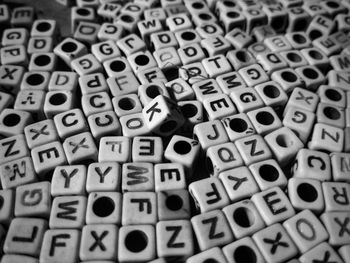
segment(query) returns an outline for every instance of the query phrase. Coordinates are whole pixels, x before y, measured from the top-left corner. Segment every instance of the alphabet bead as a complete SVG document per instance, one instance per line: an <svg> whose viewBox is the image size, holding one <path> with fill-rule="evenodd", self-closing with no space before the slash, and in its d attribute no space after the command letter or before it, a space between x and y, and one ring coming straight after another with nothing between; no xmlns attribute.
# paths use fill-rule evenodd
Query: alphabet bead
<svg viewBox="0 0 350 263"><path fill-rule="evenodd" d="M88 197L87 205L86 210L86 224L115 224L120 225L121 221L122 213L122 195L117 192L91 192Z"/></svg>
<svg viewBox="0 0 350 263"><path fill-rule="evenodd" d="M323 103L319 103L318 106L316 114L318 123L322 123L330 125L335 127L344 128L345 124L345 113L343 109L334 105L331 105Z"/></svg>
<svg viewBox="0 0 350 263"><path fill-rule="evenodd" d="M292 130L286 127L282 127L268 134L264 138L266 142L270 148L276 159L280 164L283 167L290 163L290 161L294 158L298 151L304 147L304 145L302 142Z"/></svg>
<svg viewBox="0 0 350 263"><path fill-rule="evenodd" d="M341 89L345 91L349 91L348 85L348 81L349 73L346 71L340 71L331 70L328 74L328 85L332 87L336 87Z"/></svg>
<svg viewBox="0 0 350 263"><path fill-rule="evenodd" d="M0 179L3 189L7 189L16 188L17 186L35 182L37 179L34 169L32 161L29 157L24 157L19 159L5 163L0 166Z"/></svg>
<svg viewBox="0 0 350 263"><path fill-rule="evenodd" d="M143 162L158 163L162 162L163 154L163 143L161 137L143 136L137 136L133 138L132 147L132 158L133 162Z"/></svg>
<svg viewBox="0 0 350 263"><path fill-rule="evenodd" d="M177 105L174 104L174 102L162 95L158 95L149 103L143 108L142 113L148 127L153 132L160 135L168 136L170 135L184 124L184 118L182 114ZM153 120L155 112L158 113L157 120ZM156 107L159 105L159 108Z"/></svg>
<svg viewBox="0 0 350 263"><path fill-rule="evenodd" d="M192 28L192 23L190 19L187 14L183 13L179 13L179 14L168 16L168 18L166 20L166 24L170 31L175 32Z"/></svg>
<svg viewBox="0 0 350 263"><path fill-rule="evenodd" d="M54 141L58 139L58 134L55 126L53 121L49 119L45 120L28 125L24 128L24 133L26 137L26 141L29 148L32 149L35 147Z"/></svg>
<svg viewBox="0 0 350 263"><path fill-rule="evenodd" d="M190 64L190 63L199 62L206 58L205 54L202 48L199 43L195 42L197 43L191 43L184 45L180 46L180 47L177 51L183 65Z"/></svg>
<svg viewBox="0 0 350 263"><path fill-rule="evenodd" d="M46 231L44 237L43 241L43 245L39 257L40 261L53 263L61 260L68 263L73 263L78 260L78 256L80 241L80 231L75 229L51 229Z"/></svg>
<svg viewBox="0 0 350 263"><path fill-rule="evenodd" d="M294 6L292 7L287 9L288 17L288 21L287 32L293 33L297 31L301 32L305 32L309 23L311 19L310 15L304 10L302 6Z"/></svg>
<svg viewBox="0 0 350 263"><path fill-rule="evenodd" d="M33 90L37 90L44 91L48 90L49 83L50 79L50 74L51 73L47 72L35 71L37 72L26 72L23 77L21 85L21 90L30 90L29 92Z"/></svg>
<svg viewBox="0 0 350 263"><path fill-rule="evenodd" d="M174 135L169 142L164 152L164 158L171 162L176 162L181 164L185 166L186 170L192 172L195 168L196 163L199 156L200 148L198 141L190 139L184 136Z"/></svg>
<svg viewBox="0 0 350 263"><path fill-rule="evenodd" d="M178 76L178 69L181 65L181 60L179 55L174 47L167 47L169 48L164 48L159 50L155 50L153 54L154 58L155 59L157 63L159 68L164 72L164 74L169 81L176 79Z"/></svg>
<svg viewBox="0 0 350 263"><path fill-rule="evenodd" d="M234 88L230 94L230 97L235 105L239 112L246 112L261 108L265 105L255 89L250 87L245 87L243 88Z"/></svg>
<svg viewBox="0 0 350 263"><path fill-rule="evenodd" d="M33 161L35 172L42 178L49 176L49 172L53 171L56 166L61 165L65 165L67 161L62 145L57 140L52 142L48 143L36 147L31 150L31 156Z"/></svg>
<svg viewBox="0 0 350 263"><path fill-rule="evenodd" d="M3 249L5 253L10 254L23 254L35 257L39 255L42 242L44 234L48 226L46 220L37 218L14 218L11 222L4 244Z"/></svg>
<svg viewBox="0 0 350 263"><path fill-rule="evenodd" d="M22 133L25 126L26 126L32 122L31 114L28 112L19 110L11 109L4 109L0 114L0 134L7 137L13 136Z"/></svg>
<svg viewBox="0 0 350 263"><path fill-rule="evenodd" d="M234 239L232 232L223 212L220 210L214 210L209 212L203 213L192 217L191 221L193 229L199 245L201 252L217 246L222 246L231 243Z"/></svg>
<svg viewBox="0 0 350 263"><path fill-rule="evenodd" d="M302 49L301 52L304 57L308 62L310 65L315 66L324 72L328 69L329 65L329 60L327 56L321 50L317 48L304 48L306 49Z"/></svg>
<svg viewBox="0 0 350 263"><path fill-rule="evenodd" d="M259 109L248 112L247 114L254 127L257 132L258 133L264 135L273 131L281 127L283 125L282 124L277 115L271 107L265 107Z"/></svg>
<svg viewBox="0 0 350 263"><path fill-rule="evenodd" d="M292 30L292 31L286 34L285 36L288 42L290 43L294 50L295 49L300 50L308 48L311 46L311 41L308 37L305 32L301 31L294 32L294 30ZM297 7L289 9L289 11L294 12L291 10L300 10L300 12L304 12L301 8ZM307 24L303 25L303 23L300 23L302 27L306 27Z"/></svg>
<svg viewBox="0 0 350 263"><path fill-rule="evenodd" d="M17 7L13 9L11 17L11 25L15 27L21 27L19 26L29 27L33 24L35 13L35 11L33 7L29 6L24 6L20 7Z"/></svg>
<svg viewBox="0 0 350 263"><path fill-rule="evenodd" d="M291 178L288 182L288 192L289 198L293 206L296 210L300 211L304 209L308 209L315 213L315 214L319 214L323 211L324 207L323 193L322 191L321 182L317 180L304 178Z"/></svg>
<svg viewBox="0 0 350 263"><path fill-rule="evenodd" d="M205 78L200 79L201 76L198 76L198 80L195 81L197 82L193 84L192 88L195 94L197 100L203 103L203 102L206 98L210 98L214 95L217 95L222 93L221 89L216 81L212 79L204 80ZM195 79L191 77L191 79L189 80ZM190 81L190 85L191 83L193 81Z"/></svg>
<svg viewBox="0 0 350 263"><path fill-rule="evenodd" d="M223 208L229 204L229 199L226 192L222 182L216 177L210 177L194 182L189 185L189 191L195 202L197 209L199 209L201 213L206 212L217 209Z"/></svg>
<svg viewBox="0 0 350 263"><path fill-rule="evenodd" d="M255 130L251 122L248 117L245 113L241 113L239 114L235 114L231 116L226 117L222 119L226 132L230 139L230 141L234 141L241 138L248 136L255 133Z"/></svg>
<svg viewBox="0 0 350 263"><path fill-rule="evenodd" d="M10 45L12 46L8 46L0 48L0 55L1 61L3 65L16 65L27 66L28 62L28 59L25 47L24 45Z"/></svg>
<svg viewBox="0 0 350 263"><path fill-rule="evenodd" d="M13 95L18 93L22 80L22 78L25 72L25 68L21 66L11 65L1 65L0 68L0 90L6 93L9 93Z"/></svg>
<svg viewBox="0 0 350 263"><path fill-rule="evenodd" d="M79 84L82 94L87 94L108 91L108 88L106 80L103 75L102 73L92 73L94 74L90 74L79 77Z"/></svg>
<svg viewBox="0 0 350 263"><path fill-rule="evenodd" d="M16 28L10 29L12 28L8 29L5 29L2 35L2 39L1 42L2 46L19 45L26 45L28 41L29 34L26 28Z"/></svg>
<svg viewBox="0 0 350 263"><path fill-rule="evenodd" d="M150 224L154 225L157 221L157 217L156 194L153 192L127 192L123 194L122 217L122 225L131 225L146 224Z"/></svg>
<svg viewBox="0 0 350 263"><path fill-rule="evenodd" d="M327 212L340 211L348 211L348 207L350 203L349 199L350 193L350 186L348 183L342 182L322 182L322 187L324 195L325 205L325 211Z"/></svg>
<svg viewBox="0 0 350 263"><path fill-rule="evenodd" d="M244 237L223 247L222 250L226 258L227 262L237 263L243 261L247 259L247 257L252 258L253 258L258 262L264 262L263 256L261 254L259 250L253 241L250 237Z"/></svg>
<svg viewBox="0 0 350 263"><path fill-rule="evenodd" d="M226 33L227 32L228 32L235 29L236 28L243 31L245 30L246 26L245 18L242 13L240 13L238 9L228 9L227 11L227 9L220 12L219 17L219 18L222 23Z"/></svg>
<svg viewBox="0 0 350 263"><path fill-rule="evenodd" d="M273 5L264 5L262 9L265 12L268 19L268 25L270 25L277 33L282 31L286 28L288 20L288 14L287 12L284 8L277 4Z"/></svg>
<svg viewBox="0 0 350 263"><path fill-rule="evenodd" d="M189 219L190 217L190 202L189 195L187 190L180 189L178 190L172 190L157 192L157 205L158 217L160 221L166 220Z"/></svg>
<svg viewBox="0 0 350 263"><path fill-rule="evenodd" d="M262 192L263 191L264 191L275 186L278 186L283 189L287 184L287 179L284 173L277 162L272 159L256 163L253 164L248 167L250 171Z"/></svg>
<svg viewBox="0 0 350 263"><path fill-rule="evenodd" d="M99 62L94 55L90 54L85 54L87 55L84 55L71 61L71 66L73 70L77 72L81 77L83 75L95 73L102 72L102 66Z"/></svg>
<svg viewBox="0 0 350 263"><path fill-rule="evenodd" d="M121 133L121 126L119 122L118 118L114 111L107 111L105 112L104 112L93 114L88 117L88 121L91 133L94 138L98 143L102 137L114 135L120 135Z"/></svg>
<svg viewBox="0 0 350 263"><path fill-rule="evenodd" d="M111 161L124 163L129 161L131 156L131 142L130 138L123 136L112 136L108 137L105 137L101 138L99 148L98 157L98 161L101 162Z"/></svg>
<svg viewBox="0 0 350 263"><path fill-rule="evenodd" d="M56 115L63 112L73 109L75 103L73 94L69 91L50 91L46 93L44 105L44 112L46 117L51 119Z"/></svg>
<svg viewBox="0 0 350 263"><path fill-rule="evenodd" d="M51 186L50 182L39 182L35 183L23 185L16 188L16 192L14 213L16 217L41 217L48 218L50 214L51 204L51 199L50 190Z"/></svg>
<svg viewBox="0 0 350 263"><path fill-rule="evenodd" d="M217 76L216 80L219 85L219 86L223 93L228 94L229 94L234 90L232 89L245 88L246 86L246 84L240 75L236 72L230 72L225 74Z"/></svg>
<svg viewBox="0 0 350 263"><path fill-rule="evenodd" d="M245 200L229 205L223 208L223 211L229 224L235 238L240 239L251 234L260 230L265 227L265 223L260 215L253 202L249 200Z"/></svg>
<svg viewBox="0 0 350 263"><path fill-rule="evenodd" d="M117 251L114 245L118 243L118 229L115 225L109 224L105 224L103 225L86 225L83 227L79 252L79 258L82 260L116 260L117 255Z"/></svg>
<svg viewBox="0 0 350 263"><path fill-rule="evenodd" d="M72 38L66 38L61 42L54 48L53 52L59 57L70 67L71 65L72 60L73 60L87 54L87 49L85 45L78 41Z"/></svg>
<svg viewBox="0 0 350 263"><path fill-rule="evenodd" d="M22 90L18 92L14 106L14 110L18 112L14 114L21 117L20 118L26 118L26 114L30 118L28 119L30 123L32 118L35 120L40 120L44 118L44 113L42 109L44 104L45 96L45 92L40 90L31 90L27 89L29 90ZM16 121L14 118L14 123L15 125ZM17 123L19 124L13 126L17 126L21 123ZM14 128L16 127L12 127L12 131ZM11 130L10 126L8 128Z"/></svg>
<svg viewBox="0 0 350 263"><path fill-rule="evenodd" d="M235 144L245 164L245 165L249 165L253 163L265 160L271 158L272 154L266 143L263 138L259 135L253 135L239 139L235 141Z"/></svg>
<svg viewBox="0 0 350 263"><path fill-rule="evenodd" d="M227 263L227 262L224 255L222 251L219 247L213 247L213 248L206 250L191 257L187 259L186 263L191 263L200 262L202 263L206 261L207 260L216 260L217 263Z"/></svg>
<svg viewBox="0 0 350 263"><path fill-rule="evenodd" d="M120 165L116 162L102 162L98 163L91 163L88 167L87 171L86 184L86 189L88 193L94 192L117 191L119 191L121 183L121 169Z"/></svg>
<svg viewBox="0 0 350 263"><path fill-rule="evenodd" d="M317 260L324 260L324 258L327 258L327 260L331 260L334 262L342 262L341 258L338 255L334 250L328 243L324 242L321 243L304 254L299 258L300 263L304 263Z"/></svg>
<svg viewBox="0 0 350 263"><path fill-rule="evenodd" d="M104 3L100 5L99 5L98 1L96 1L97 3L96 7L98 7L97 10L97 14L101 17L102 17L104 21L108 21L112 22L115 17L120 13L122 6L116 3Z"/></svg>
<svg viewBox="0 0 350 263"><path fill-rule="evenodd" d="M87 123L84 116L82 111L81 110L77 108L78 109L74 109L60 113L54 116L54 121L57 131L58 134L61 139L64 139L70 136L71 136L88 131Z"/></svg>
<svg viewBox="0 0 350 263"><path fill-rule="evenodd" d="M301 77L304 84L307 89L312 90L316 90L324 81L324 77L322 73L317 67L313 66L303 66L305 67L300 67L296 69L296 73Z"/></svg>
<svg viewBox="0 0 350 263"><path fill-rule="evenodd" d="M212 120L217 119L221 119L228 116L235 114L236 112L235 106L227 94L219 94L208 98L204 99L203 103L204 109L205 109L209 119Z"/></svg>
<svg viewBox="0 0 350 263"><path fill-rule="evenodd" d="M203 66L200 62L197 62L189 64L182 66L179 70L179 76L190 84L195 84L196 82L207 81L208 76Z"/></svg>
<svg viewBox="0 0 350 263"><path fill-rule="evenodd" d="M186 220L172 220L170 221L162 221L158 222L156 226L157 248L157 255L160 257L175 257L184 260L194 254L194 244L193 240L192 229L190 221Z"/></svg>
<svg viewBox="0 0 350 263"><path fill-rule="evenodd" d="M293 171L293 177L298 178L313 179L321 181L329 181L331 178L331 164L330 160L329 155L320 151L315 151L307 149L301 149L298 153L294 162Z"/></svg>
<svg viewBox="0 0 350 263"><path fill-rule="evenodd" d="M185 170L183 165L178 163L163 163L159 164L155 164L154 169L154 170L155 192L177 189L185 189L187 185L186 183L187 179Z"/></svg>
<svg viewBox="0 0 350 263"><path fill-rule="evenodd" d="M122 167L121 179L122 183L121 184L121 188L123 193L125 192L154 191L155 186L154 179L154 171L152 163L144 162L134 162L132 163L124 163ZM116 181L112 176L111 180Z"/></svg>
<svg viewBox="0 0 350 263"><path fill-rule="evenodd" d="M312 42L315 48L322 52L327 56L330 56L335 55L341 52L342 48L343 47L328 35L326 35L313 40ZM329 63L331 61L328 61L328 65Z"/></svg>
<svg viewBox="0 0 350 263"><path fill-rule="evenodd" d="M346 93L342 90L340 88L330 87L327 85L322 85L318 88L317 92L320 98L320 102L322 103L331 104L342 108L346 107Z"/></svg>
<svg viewBox="0 0 350 263"><path fill-rule="evenodd" d="M253 40L251 36L247 34L242 30L238 27L237 27L228 32L225 36L226 39L237 49L241 49L247 47L252 41Z"/></svg>
<svg viewBox="0 0 350 263"><path fill-rule="evenodd" d="M215 176L224 171L233 168L238 167L243 165L243 161L235 145L231 142L226 142L228 143L219 144L208 148L206 154L206 161L207 169L210 175Z"/></svg>
<svg viewBox="0 0 350 263"><path fill-rule="evenodd" d="M287 69L283 69L273 72L271 75L271 79L274 81L278 82L286 93L290 93L290 92L295 90L296 87L299 87L303 85L301 78L297 74L294 70L290 68L285 68Z"/></svg>
<svg viewBox="0 0 350 263"><path fill-rule="evenodd" d="M148 104L159 95L162 95L168 98L170 98L170 96L164 84L165 83L159 82L155 83L152 83L140 85L138 88L138 95L142 104L145 106Z"/></svg>
<svg viewBox="0 0 350 263"><path fill-rule="evenodd" d="M113 109L112 103L109 96L106 92L95 92L97 93L86 94L82 95L81 102L82 109L83 111L85 116L89 117L90 115L102 112L114 110Z"/></svg>
<svg viewBox="0 0 350 263"><path fill-rule="evenodd" d="M3 202L3 204L0 210L1 214L0 219L1 224L5 225L9 225L12 221L12 219L14 215L14 200L15 194L13 190L8 189L6 190L0 190L0 198Z"/></svg>
<svg viewBox="0 0 350 263"><path fill-rule="evenodd" d="M62 195L85 195L85 186L87 170L84 165L74 165L68 166L57 166L53 173L51 184L51 195L54 197Z"/></svg>
<svg viewBox="0 0 350 263"><path fill-rule="evenodd" d="M122 129L122 133L124 136L131 137L149 135L150 131L148 127L145 122L145 120L142 113L133 113L135 114L131 114L123 116L119 119Z"/></svg>
<svg viewBox="0 0 350 263"><path fill-rule="evenodd" d="M178 45L178 44L177 40L173 31L161 31L163 32L158 32L151 34L150 39L152 45L154 49L155 50L159 50L165 48L172 47L176 48Z"/></svg>
<svg viewBox="0 0 350 263"><path fill-rule="evenodd" d="M319 96L313 92L297 87L295 88L294 88L289 98L285 111L291 106L297 107L297 108L312 112L316 110L319 100Z"/></svg>
<svg viewBox="0 0 350 263"><path fill-rule="evenodd" d="M180 133L184 135L185 136L192 136L193 132L193 129L195 125L200 123L203 122L204 118L204 112L203 108L202 103L196 100L192 100L188 101L179 101L178 104L183 115L185 119L185 123L184 124L180 129Z"/></svg>
<svg viewBox="0 0 350 263"><path fill-rule="evenodd" d="M309 148L313 150L338 151L342 151L344 143L344 132L342 129L325 124L320 123L316 123L314 127L311 140L308 144Z"/></svg>
<svg viewBox="0 0 350 263"><path fill-rule="evenodd" d="M150 43L150 35L152 35L154 33L161 32L163 29L161 21L158 19L153 19L155 18L147 20L143 20L137 23L137 26L142 38L146 43Z"/></svg>
<svg viewBox="0 0 350 263"><path fill-rule="evenodd" d="M176 101L180 104L183 103L183 100L187 100L186 101L195 99L194 98L194 92L192 88L185 80L180 78L177 78L173 80L166 83L165 82L165 87L167 88L169 93L171 94L170 96Z"/></svg>
<svg viewBox="0 0 350 263"><path fill-rule="evenodd" d="M236 168L230 169L220 173L219 177L223 184L231 202L236 202L249 197L256 193L260 190L256 182L249 169L245 166L241 166Z"/></svg>
<svg viewBox="0 0 350 263"><path fill-rule="evenodd" d="M227 142L229 141L227 134L223 125L219 120L213 120L215 121L210 121L202 123L196 124L193 131L194 133L194 139L198 141L199 141L200 145L205 152L210 146L212 146Z"/></svg>
<svg viewBox="0 0 350 263"><path fill-rule="evenodd" d="M29 156L29 152L26 146L26 142L25 138L23 134L19 134L17 135L5 138L0 140L0 145L2 146L0 149L0 164L3 164L7 162L13 161L20 158L24 157Z"/></svg>
<svg viewBox="0 0 350 263"><path fill-rule="evenodd" d="M108 40L117 41L122 38L124 31L123 27L121 25L110 23L102 23L99 31L97 34L98 39L101 41L106 41Z"/></svg>
<svg viewBox="0 0 350 263"><path fill-rule="evenodd" d="M294 209L286 195L279 187L274 187L267 190L254 194L251 199L255 205L266 225L271 225L285 220L289 218L294 216L295 212Z"/></svg>
<svg viewBox="0 0 350 263"><path fill-rule="evenodd" d="M77 229L81 229L83 226L85 221L85 217L87 198L84 196L70 196L59 196L54 198L52 202L51 212L50 214L49 225L51 229L56 228Z"/></svg>
<svg viewBox="0 0 350 263"><path fill-rule="evenodd" d="M266 106L269 106L277 110L281 108L279 107L284 107L288 100L288 96L287 95L277 82L271 81L256 85L255 89Z"/></svg>
<svg viewBox="0 0 350 263"><path fill-rule="evenodd" d="M329 234L329 239L328 241L330 245L335 246L340 246L345 245L349 243L349 239L350 237L348 233L348 227L347 227L350 216L349 212L326 212L321 215L321 219L326 229Z"/></svg>
<svg viewBox="0 0 350 263"><path fill-rule="evenodd" d="M212 37L208 37L208 39L202 32L201 34L201 29L204 28L211 26L209 27L217 27L216 24L211 24L207 25L202 25L202 28L198 28L196 28L196 29L199 34L203 38L201 41L201 45L204 50L206 50L209 56L215 56L220 54L224 54L230 50L231 46L230 42L223 36L222 37L223 32L221 28L220 29L220 34Z"/></svg>
<svg viewBox="0 0 350 263"><path fill-rule="evenodd" d="M299 254L297 248L281 224L277 223L259 231L254 234L252 238L260 250L262 254L267 262L285 262L289 259Z"/></svg>
<svg viewBox="0 0 350 263"><path fill-rule="evenodd" d="M88 21L93 22L95 19L96 18L95 11L92 7L75 7L75 6L71 8L71 33L74 33L76 29L80 22L84 21Z"/></svg>
<svg viewBox="0 0 350 263"><path fill-rule="evenodd" d="M146 84L158 82L162 82L164 83L168 81L165 76L161 69L157 67L153 67L155 68L146 69L142 71L139 71L137 75L138 78L141 83L142 84Z"/></svg>
<svg viewBox="0 0 350 263"><path fill-rule="evenodd" d="M30 37L28 41L27 48L27 52L28 54L41 53L48 53L53 51L54 42L53 38L49 37Z"/></svg>
<svg viewBox="0 0 350 263"><path fill-rule="evenodd" d="M91 45L91 50L92 54L96 57L99 62L102 63L107 60L115 57L119 57L121 54L119 49L116 44L113 40L107 40L102 42L101 42Z"/></svg>
<svg viewBox="0 0 350 263"><path fill-rule="evenodd" d="M323 241L325 241L329 236L329 235L324 227L314 214L309 210L306 209L285 221L283 224L283 226L287 231L290 236L301 253L304 253Z"/></svg>
<svg viewBox="0 0 350 263"><path fill-rule="evenodd" d="M116 74L116 76L108 78L107 83L111 92L113 96L118 97L122 95L124 95L132 93L136 93L138 89L139 84L140 85L138 80L134 74L130 71L128 72L123 73L119 74ZM115 67L113 71L118 71ZM115 73L110 73L113 74Z"/></svg>
<svg viewBox="0 0 350 263"><path fill-rule="evenodd" d="M210 57L203 60L202 61L203 66L210 78L214 78L218 76L229 72L232 70L231 66L229 62L225 57L225 56L221 54L213 57Z"/></svg>
<svg viewBox="0 0 350 263"><path fill-rule="evenodd" d="M59 71L54 71L51 75L50 81L49 84L49 90L62 90L71 91L73 94L76 90L78 85L78 76L77 74L73 72Z"/></svg>
<svg viewBox="0 0 350 263"><path fill-rule="evenodd" d="M156 239L156 235L154 226L150 225L131 225L129 226L123 226L119 229L118 238L118 258L119 262L127 263L128 262L136 262L146 260L146 261L153 260L156 256ZM134 241L137 240L137 242Z"/></svg>
<svg viewBox="0 0 350 263"><path fill-rule="evenodd" d="M349 154L343 153L332 153L331 156L332 172L332 176L334 181L349 181L348 175L349 173L348 165L349 161Z"/></svg>
<svg viewBox="0 0 350 263"><path fill-rule="evenodd" d="M286 60L281 54L274 52L268 52L266 53L261 53L257 55L257 59L267 73L270 74L275 71L281 69L286 68L288 65Z"/></svg>
<svg viewBox="0 0 350 263"><path fill-rule="evenodd" d="M237 50L230 50L226 55L229 61L236 70L249 66L255 63L256 63L256 61L254 57L245 49L239 49Z"/></svg>
<svg viewBox="0 0 350 263"><path fill-rule="evenodd" d="M146 45L144 41L139 37L136 34L132 33L133 34L128 34L128 35L118 40L117 41L117 45L123 53L127 56L132 54L138 51L145 51L146 47Z"/></svg>

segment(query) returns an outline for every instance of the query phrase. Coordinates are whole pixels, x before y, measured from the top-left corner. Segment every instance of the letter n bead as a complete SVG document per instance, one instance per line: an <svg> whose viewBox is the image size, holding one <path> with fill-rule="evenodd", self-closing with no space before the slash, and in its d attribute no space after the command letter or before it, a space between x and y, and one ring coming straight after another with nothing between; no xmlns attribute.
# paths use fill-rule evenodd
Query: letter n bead
<svg viewBox="0 0 350 263"><path fill-rule="evenodd" d="M146 124L150 130L157 134L164 136L169 136L175 131L183 125L185 120L180 110L176 104L162 95L158 95L157 97L153 99L150 103L146 105L142 111Z"/></svg>

